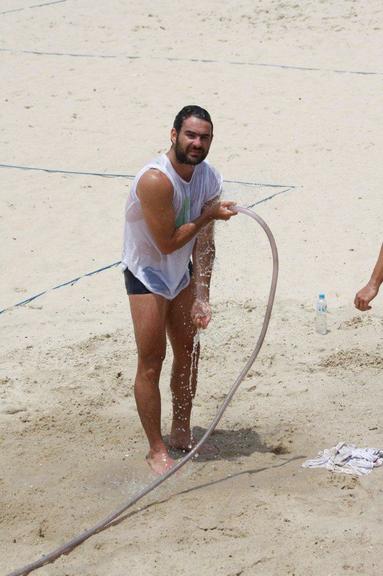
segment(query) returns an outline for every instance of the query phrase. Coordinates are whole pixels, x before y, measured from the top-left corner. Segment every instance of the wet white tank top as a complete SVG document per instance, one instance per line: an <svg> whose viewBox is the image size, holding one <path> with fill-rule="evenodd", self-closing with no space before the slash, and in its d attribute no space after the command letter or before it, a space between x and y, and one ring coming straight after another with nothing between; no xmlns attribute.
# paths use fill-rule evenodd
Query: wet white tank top
<svg viewBox="0 0 383 576"><path fill-rule="evenodd" d="M200 216L204 204L210 200L220 195L222 186L222 177L206 160L195 166L192 177L189 182L183 180L174 169L165 153L149 163L138 173L133 182L126 205L124 237L122 260L123 271L127 268L146 286L148 290L169 299L176 297L190 282L190 277L188 267L194 244L195 238L179 249L170 254L162 254L154 241L143 217L140 201L136 193L138 183L142 175L149 169L157 169L164 173L169 179L173 186L173 204L176 216L176 228Z"/></svg>

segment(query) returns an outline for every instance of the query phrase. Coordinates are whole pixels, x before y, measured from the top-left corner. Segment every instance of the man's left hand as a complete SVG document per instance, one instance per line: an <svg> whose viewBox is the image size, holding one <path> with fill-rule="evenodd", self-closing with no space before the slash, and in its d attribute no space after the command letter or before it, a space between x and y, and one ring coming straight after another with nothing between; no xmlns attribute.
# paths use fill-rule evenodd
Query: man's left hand
<svg viewBox="0 0 383 576"><path fill-rule="evenodd" d="M212 316L211 309L209 302L204 300L196 299L193 304L192 308L191 313L192 320L197 329L205 329L208 325L210 321Z"/></svg>

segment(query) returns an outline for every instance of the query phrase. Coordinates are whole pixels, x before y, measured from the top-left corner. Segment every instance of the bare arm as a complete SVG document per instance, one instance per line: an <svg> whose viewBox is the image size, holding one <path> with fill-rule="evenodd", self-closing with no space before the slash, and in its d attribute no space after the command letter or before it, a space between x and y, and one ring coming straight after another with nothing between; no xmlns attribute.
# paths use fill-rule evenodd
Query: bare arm
<svg viewBox="0 0 383 576"><path fill-rule="evenodd" d="M356 294L354 302L355 305L359 310L364 311L371 309L371 306L369 306L370 301L377 295L380 287L383 281L383 244L380 250L379 256L374 268L370 279L368 283Z"/></svg>
<svg viewBox="0 0 383 576"><path fill-rule="evenodd" d="M195 282L196 296L191 313L194 324L199 328L206 328L210 321L211 317L211 308L209 302L211 276L212 272L215 255L214 230L214 222L210 222L198 235L194 246L193 255L193 274Z"/></svg>
<svg viewBox="0 0 383 576"><path fill-rule="evenodd" d="M167 177L159 171L149 170L140 179L137 190L137 195L140 200L144 218L159 250L164 254L169 254L185 245L206 226L214 220L229 220L235 213L229 208L235 204L228 201L211 203L205 208L200 216L194 220L175 228L176 217L173 205L173 186Z"/></svg>

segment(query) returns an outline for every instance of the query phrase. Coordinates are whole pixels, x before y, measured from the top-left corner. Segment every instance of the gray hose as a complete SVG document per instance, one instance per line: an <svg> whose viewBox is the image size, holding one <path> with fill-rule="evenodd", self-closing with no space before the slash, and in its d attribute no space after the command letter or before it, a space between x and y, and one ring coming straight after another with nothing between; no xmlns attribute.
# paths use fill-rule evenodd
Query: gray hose
<svg viewBox="0 0 383 576"><path fill-rule="evenodd" d="M232 386L209 427L196 445L170 469L139 492L123 505L93 527L86 530L79 535L38 560L8 574L7 576L24 576L45 565L53 562L61 556L69 554L72 550L90 537L108 526L129 508L168 479L193 458L215 429L232 398L253 364L259 352L265 337L270 319L275 295L278 273L278 255L275 241L272 232L262 218L250 209L235 205L235 210L249 216L258 222L265 232L270 243L273 260L273 272L266 311L259 337L254 350Z"/></svg>

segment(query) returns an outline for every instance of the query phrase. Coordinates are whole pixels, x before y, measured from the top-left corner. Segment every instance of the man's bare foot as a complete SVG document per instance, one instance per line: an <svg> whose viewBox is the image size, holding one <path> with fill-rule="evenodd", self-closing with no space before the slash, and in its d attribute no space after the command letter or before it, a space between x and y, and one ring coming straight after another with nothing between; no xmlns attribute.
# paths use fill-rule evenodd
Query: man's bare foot
<svg viewBox="0 0 383 576"><path fill-rule="evenodd" d="M158 451L150 450L146 457L147 462L154 473L158 475L162 475L174 466L175 462L169 455L166 450Z"/></svg>

